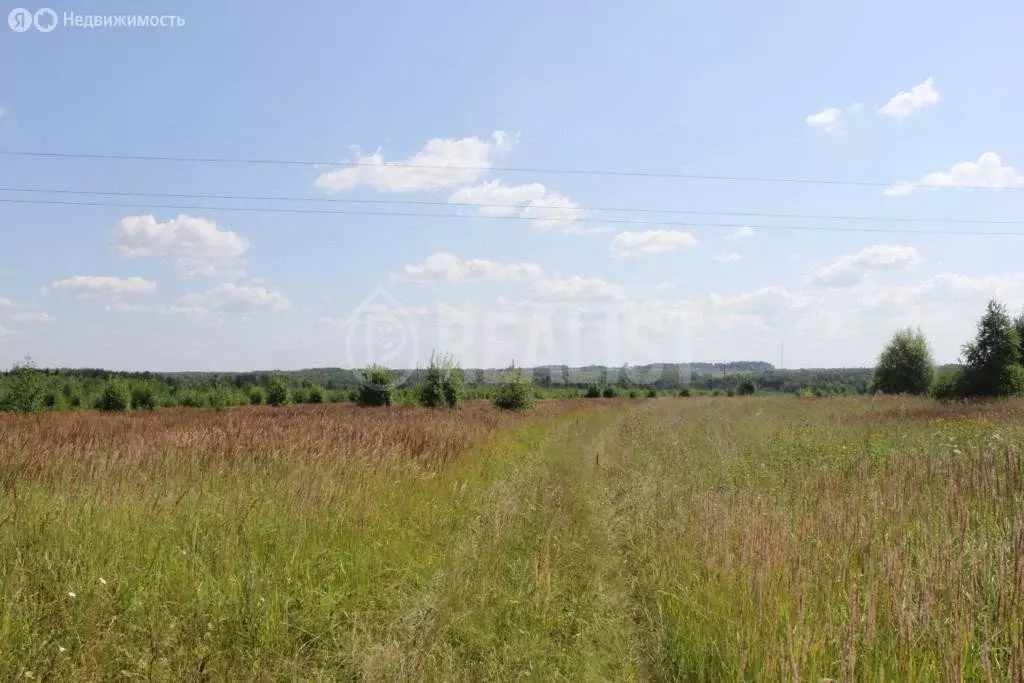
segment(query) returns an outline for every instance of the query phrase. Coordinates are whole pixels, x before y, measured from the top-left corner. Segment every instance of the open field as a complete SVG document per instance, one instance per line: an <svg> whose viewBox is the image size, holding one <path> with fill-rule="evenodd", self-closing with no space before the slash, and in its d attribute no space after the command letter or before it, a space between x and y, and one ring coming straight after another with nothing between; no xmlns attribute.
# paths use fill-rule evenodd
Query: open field
<svg viewBox="0 0 1024 683"><path fill-rule="evenodd" d="M0 417L0 679L313 680L821 680L1021 680L1024 669L1024 401L965 407L916 399L764 397L542 402L526 415L500 414L484 403L453 410L361 409L346 404L209 411L177 409L119 415L82 412Z"/></svg>

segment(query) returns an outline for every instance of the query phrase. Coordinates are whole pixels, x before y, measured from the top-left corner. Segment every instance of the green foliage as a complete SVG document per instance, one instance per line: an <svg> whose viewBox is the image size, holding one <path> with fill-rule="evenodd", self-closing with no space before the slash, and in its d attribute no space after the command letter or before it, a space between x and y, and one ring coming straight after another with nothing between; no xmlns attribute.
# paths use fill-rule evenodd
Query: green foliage
<svg viewBox="0 0 1024 683"><path fill-rule="evenodd" d="M465 392L463 374L453 356L446 354L441 354L432 357L422 386L419 393L419 400L421 405L432 408L438 408L442 407L455 408L461 401Z"/></svg>
<svg viewBox="0 0 1024 683"><path fill-rule="evenodd" d="M628 397L631 399L638 399L642 396L638 390L633 389L628 392Z"/></svg>
<svg viewBox="0 0 1024 683"><path fill-rule="evenodd" d="M714 389L711 394L712 396L716 397L720 397L724 395L726 393L719 389Z"/></svg>
<svg viewBox="0 0 1024 683"><path fill-rule="evenodd" d="M928 393L935 378L935 367L927 340L921 332L906 328L896 332L880 354L871 385L872 393L879 392L887 394L905 394L922 395Z"/></svg>
<svg viewBox="0 0 1024 683"><path fill-rule="evenodd" d="M5 393L0 396L0 410L32 413L41 411L44 407L45 391L43 377L30 356L26 356L24 362L14 364L8 375L8 387Z"/></svg>
<svg viewBox="0 0 1024 683"><path fill-rule="evenodd" d="M248 395L250 405L258 406L259 405L263 405L266 401L266 392L263 388L256 386L250 388Z"/></svg>
<svg viewBox="0 0 1024 683"><path fill-rule="evenodd" d="M289 395L288 386L284 378L280 374L275 374L267 381L267 390L266 399L268 404L272 406L281 406L288 402Z"/></svg>
<svg viewBox="0 0 1024 683"><path fill-rule="evenodd" d="M602 393L602 398L614 398L618 397L618 391L616 387L612 385L608 385L603 388Z"/></svg>
<svg viewBox="0 0 1024 683"><path fill-rule="evenodd" d="M208 401L209 407L215 410L224 410L232 404L232 399L230 390L222 386L217 386L208 394Z"/></svg>
<svg viewBox="0 0 1024 683"><path fill-rule="evenodd" d="M678 393L679 398L680 397L690 397L691 395L691 391L689 388L685 387L681 389L680 389Z"/></svg>
<svg viewBox="0 0 1024 683"><path fill-rule="evenodd" d="M131 391L131 406L133 409L146 410L153 410L156 406L156 398L153 389L147 385L135 385Z"/></svg>
<svg viewBox="0 0 1024 683"><path fill-rule="evenodd" d="M587 386L585 397L588 398L601 398L601 390L599 386L595 384L591 384Z"/></svg>
<svg viewBox="0 0 1024 683"><path fill-rule="evenodd" d="M291 402L295 404L301 404L308 403L308 389L304 387L296 387L291 390L290 397Z"/></svg>
<svg viewBox="0 0 1024 683"><path fill-rule="evenodd" d="M358 390L357 401L358 405L371 407L380 406L390 406L394 403L395 379L393 371L388 368L374 364L366 368L363 372L363 382Z"/></svg>
<svg viewBox="0 0 1024 683"><path fill-rule="evenodd" d="M736 393L741 396L749 396L755 394L757 387L753 379L748 377L741 381L736 390Z"/></svg>
<svg viewBox="0 0 1024 683"><path fill-rule="evenodd" d="M185 390L175 396L175 403L180 407L188 407L199 408L203 406L203 400L200 394L193 390Z"/></svg>
<svg viewBox="0 0 1024 683"><path fill-rule="evenodd" d="M493 400L493 405L498 409L514 411L522 411L532 408L534 400L534 389L532 381L526 376L520 368L516 368L513 364L504 375L496 390Z"/></svg>
<svg viewBox="0 0 1024 683"><path fill-rule="evenodd" d="M652 388L648 390L646 394L647 398L657 398L659 394L657 390Z"/></svg>
<svg viewBox="0 0 1024 683"><path fill-rule="evenodd" d="M106 384L96 404L97 409L106 412L122 412L130 409L132 396L127 383L120 379L111 379Z"/></svg>
<svg viewBox="0 0 1024 683"><path fill-rule="evenodd" d="M310 404L322 404L325 400L325 394L323 388L319 386L313 386L308 389L306 398L306 402Z"/></svg>
<svg viewBox="0 0 1024 683"><path fill-rule="evenodd" d="M1024 369L1021 365L1021 342L1013 323L1002 304L992 299L988 304L985 313L979 322L975 341L964 346L963 353L965 365L956 382L956 394L961 397L995 397L1008 396L1024 393Z"/></svg>
<svg viewBox="0 0 1024 683"><path fill-rule="evenodd" d="M930 393L934 399L944 401L956 398L957 390L957 372L945 372L938 375Z"/></svg>

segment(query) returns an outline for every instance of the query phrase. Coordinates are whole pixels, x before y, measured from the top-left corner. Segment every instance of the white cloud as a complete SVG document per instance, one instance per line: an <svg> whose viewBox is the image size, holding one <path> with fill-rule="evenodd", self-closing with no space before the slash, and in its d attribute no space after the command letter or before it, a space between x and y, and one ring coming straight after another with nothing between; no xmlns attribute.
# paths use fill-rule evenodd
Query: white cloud
<svg viewBox="0 0 1024 683"><path fill-rule="evenodd" d="M698 243L696 238L690 233L678 230L657 229L640 232L633 232L627 231L618 233L614 238L610 246L611 252L616 256L633 258L643 256L667 253L695 247Z"/></svg>
<svg viewBox="0 0 1024 683"><path fill-rule="evenodd" d="M189 276L208 276L233 273L237 274L240 260L249 248L248 242L237 233L219 228L216 223L208 219L193 217L182 214L165 222L159 222L152 216L128 216L121 220L116 250L129 257L159 257L168 259Z"/></svg>
<svg viewBox="0 0 1024 683"><path fill-rule="evenodd" d="M451 283L488 280L529 280L539 278L542 272L541 267L533 263L514 263L506 264L480 259L463 260L452 254L445 252L440 252L427 257L421 264L404 266L402 272L391 275L393 280L416 283Z"/></svg>
<svg viewBox="0 0 1024 683"><path fill-rule="evenodd" d="M15 306L11 300L4 298L0 298L0 310L7 310L15 308Z"/></svg>
<svg viewBox="0 0 1024 683"><path fill-rule="evenodd" d="M714 257L714 260L721 263L734 263L739 261L742 259L742 255L736 252L725 253L719 254Z"/></svg>
<svg viewBox="0 0 1024 683"><path fill-rule="evenodd" d="M928 189L966 187L991 188L1024 187L1024 175L1018 174L1014 167L1003 164L999 156L993 152L987 152L982 154L976 162L968 161L954 164L948 172L934 172L926 175L916 182L901 181L885 190L883 194L890 196L905 196L919 188Z"/></svg>
<svg viewBox="0 0 1024 683"><path fill-rule="evenodd" d="M933 77L928 77L925 81L915 86L909 91L903 91L894 96L884 105L878 108L878 114L898 119L903 119L915 113L925 107L937 104L939 100L939 93L933 86Z"/></svg>
<svg viewBox="0 0 1024 683"><path fill-rule="evenodd" d="M751 237L755 234L755 230L748 226L743 226L736 231L726 235L725 239L729 241L739 241Z"/></svg>
<svg viewBox="0 0 1024 683"><path fill-rule="evenodd" d="M524 206L533 202L542 201L549 191L544 184L537 182L507 187L501 180L484 181L478 185L459 188L448 198L452 204L468 204L477 205L479 214L490 216L509 216L521 211Z"/></svg>
<svg viewBox="0 0 1024 683"><path fill-rule="evenodd" d="M621 285L607 282L599 278L584 278L577 275L569 278L559 279L546 278L536 281L533 286L534 291L543 301L622 301L626 299L625 291Z"/></svg>
<svg viewBox="0 0 1024 683"><path fill-rule="evenodd" d="M873 245L854 253L843 256L831 264L812 272L807 285L812 288L842 288L854 286L862 282L866 275L871 272L908 270L922 262L923 258L914 247L893 245Z"/></svg>
<svg viewBox="0 0 1024 683"><path fill-rule="evenodd" d="M33 311L24 311L22 312L16 313L11 317L15 322L39 323L43 324L52 322L53 320L49 315L43 312Z"/></svg>
<svg viewBox="0 0 1024 683"><path fill-rule="evenodd" d="M55 281L44 288L44 292L59 291L72 293L80 297L102 297L115 298L127 295L145 295L153 293L156 288L156 283L140 277L130 277L124 278L108 276L93 276L78 275Z"/></svg>
<svg viewBox="0 0 1024 683"><path fill-rule="evenodd" d="M844 114L840 109L832 107L811 115L807 116L805 120L808 125L821 129L826 133L838 133L842 131L844 127Z"/></svg>
<svg viewBox="0 0 1024 683"><path fill-rule="evenodd" d="M495 131L490 140L482 140L476 137L436 139L429 140L420 152L400 162L388 164L380 153L359 155L350 165L323 173L316 180L316 186L328 192L335 192L366 185L384 192L409 192L438 189L473 183L491 167L491 157L496 153L508 151L512 146L508 136L504 131Z"/></svg>
<svg viewBox="0 0 1024 683"><path fill-rule="evenodd" d="M228 282L219 285L204 292L188 294L179 300L176 312L191 312L200 314L204 311L232 311L259 308L268 308L275 311L289 311L292 303L284 294L261 285L244 285Z"/></svg>

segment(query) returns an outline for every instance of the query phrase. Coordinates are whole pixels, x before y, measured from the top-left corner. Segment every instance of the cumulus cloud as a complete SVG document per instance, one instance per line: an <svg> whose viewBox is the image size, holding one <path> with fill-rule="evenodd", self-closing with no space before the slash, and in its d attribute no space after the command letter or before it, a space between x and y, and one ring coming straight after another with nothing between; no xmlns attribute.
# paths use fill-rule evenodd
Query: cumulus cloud
<svg viewBox="0 0 1024 683"><path fill-rule="evenodd" d="M618 257L632 258L672 252L695 247L698 243L697 239L690 233L678 230L656 229L639 232L633 232L627 231L618 233L614 238L610 247L611 252Z"/></svg>
<svg viewBox="0 0 1024 683"><path fill-rule="evenodd" d="M825 109L820 112L807 116L805 120L808 125L822 130L826 133L838 133L842 131L844 127L844 115L842 110L833 107Z"/></svg>
<svg viewBox="0 0 1024 683"><path fill-rule="evenodd" d="M233 231L221 229L214 221L182 214L165 222L158 222L154 216L128 216L120 221L116 247L117 251L129 257L155 257L167 259L189 276L210 276L237 273L240 261L250 247L246 239Z"/></svg>
<svg viewBox="0 0 1024 683"><path fill-rule="evenodd" d="M536 281L533 286L533 291L541 300L550 302L554 301L603 302L622 301L626 299L625 291L621 285L607 282L599 278L586 278L578 276L568 278L558 279L544 278Z"/></svg>
<svg viewBox="0 0 1024 683"><path fill-rule="evenodd" d="M585 217L585 211L581 204L538 182L512 186L506 185L499 179L457 189L449 198L450 203L476 205L479 215L497 217L518 215L523 218L532 219L532 225L539 228L579 233L595 232L591 229L580 228L576 223Z"/></svg>
<svg viewBox="0 0 1024 683"><path fill-rule="evenodd" d="M201 293L192 293L181 298L177 305L181 312L191 311L197 313L204 311L221 312L263 308L281 312L291 310L291 302L284 294L261 285L241 285L228 281Z"/></svg>
<svg viewBox="0 0 1024 683"><path fill-rule="evenodd" d="M928 106L936 105L939 101L939 93L933 86L933 77L928 77L925 81L915 86L908 91L903 91L894 96L884 105L878 108L878 113L884 116L899 119L905 118Z"/></svg>
<svg viewBox="0 0 1024 683"><path fill-rule="evenodd" d="M83 298L98 297L115 298L127 295L147 295L153 293L156 288L156 283L140 277L87 276L83 275L77 275L52 282L44 288L44 292L67 292Z"/></svg>
<svg viewBox="0 0 1024 683"><path fill-rule="evenodd" d="M916 189L961 188L1002 188L1024 186L1024 175L1019 174L1012 166L1004 165L998 154L991 152L985 152L974 162L970 161L954 164L948 172L934 172L926 175L916 182L901 181L886 189L883 194L890 196L906 196Z"/></svg>
<svg viewBox="0 0 1024 683"><path fill-rule="evenodd" d="M884 271L899 271L908 270L921 263L924 259L914 247L893 245L873 245L854 253L843 256L832 263L813 272L808 281L808 286L812 288L844 288L860 284L869 273Z"/></svg>
<svg viewBox="0 0 1024 683"><path fill-rule="evenodd" d="M409 192L431 190L468 184L476 181L492 166L492 157L511 148L509 136L503 131L495 131L488 141L476 137L433 139L427 142L420 152L399 162L386 162L380 152L360 155L346 166L323 173L316 180L316 186L328 192L336 192L362 186L372 187L383 192Z"/></svg>
<svg viewBox="0 0 1024 683"><path fill-rule="evenodd" d="M721 263L734 263L739 261L742 259L742 255L736 252L725 253L719 254L714 257L714 260Z"/></svg>
<svg viewBox="0 0 1024 683"><path fill-rule="evenodd" d="M416 283L452 283L491 280L529 280L539 278L542 272L540 266L534 263L511 263L507 264L481 259L472 259L464 260L450 253L440 252L427 257L421 264L405 265L402 272L393 274L392 280Z"/></svg>
<svg viewBox="0 0 1024 683"><path fill-rule="evenodd" d="M748 226L743 226L734 232L730 233L725 236L725 239L729 241L739 241L751 237L755 234L755 230Z"/></svg>

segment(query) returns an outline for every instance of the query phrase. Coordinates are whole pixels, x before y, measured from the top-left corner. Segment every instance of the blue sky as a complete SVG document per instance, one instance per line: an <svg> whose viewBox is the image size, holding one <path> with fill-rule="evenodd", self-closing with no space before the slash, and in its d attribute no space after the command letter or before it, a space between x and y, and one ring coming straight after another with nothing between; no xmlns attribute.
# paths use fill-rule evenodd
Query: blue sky
<svg viewBox="0 0 1024 683"><path fill-rule="evenodd" d="M1017 309L1024 305L1021 236L940 235L937 230L1024 232L1024 224L939 223L948 219L991 220L1024 218L1024 140L1020 133L1023 8L1019 3L867 2L842 7L805 2L644 3L640 8L614 3L306 3L299 9L254 2L147 3L147 14L181 16L185 26L0 31L0 150L324 161L335 165L199 163L0 156L0 186L8 188L436 202L432 205L198 199L0 192L0 198L134 204L130 207L0 203L0 365L31 353L41 365L174 370L352 366L375 360L401 366L423 364L434 349L454 351L466 365L761 360L798 367L867 365L896 327L920 324L941 362L954 361L990 295ZM857 180L870 185L739 182L497 170L504 168L637 171L672 174ZM52 6L59 14L136 14L138 2L77 3ZM225 207L458 214L459 218L237 211ZM722 212L879 217L866 221L726 215ZM721 212L706 215L600 211L608 207ZM875 231L792 231L779 226L859 228ZM390 161L435 168L379 167Z"/></svg>

